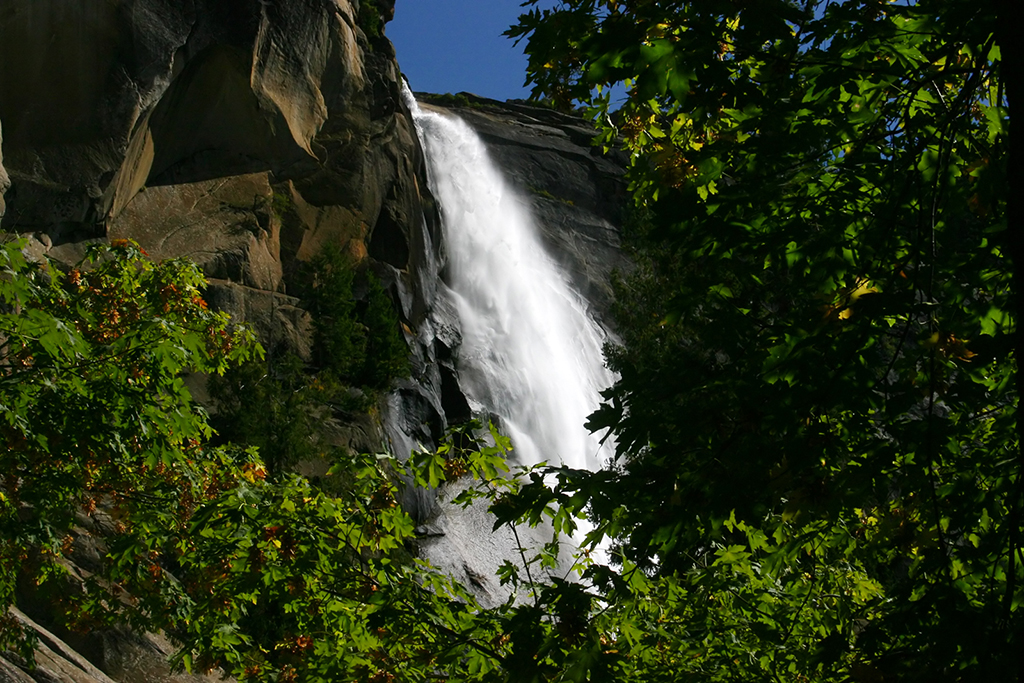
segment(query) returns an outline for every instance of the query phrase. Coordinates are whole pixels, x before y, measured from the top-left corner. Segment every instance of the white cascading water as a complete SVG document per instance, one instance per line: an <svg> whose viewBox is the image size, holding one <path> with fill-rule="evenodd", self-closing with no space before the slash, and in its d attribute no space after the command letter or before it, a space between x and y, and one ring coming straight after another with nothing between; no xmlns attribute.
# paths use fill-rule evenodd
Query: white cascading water
<svg viewBox="0 0 1024 683"><path fill-rule="evenodd" d="M598 469L604 460L599 437L585 430L586 417L600 404L599 392L614 380L604 365L602 349L606 334L587 312L587 306L543 248L525 201L507 185L478 135L460 119L420 109L407 87L405 93L427 159L428 180L441 208L447 255L448 283L454 293L462 324L463 339L458 358L459 374L473 409L500 417L504 429L512 439L517 459L528 466L544 461L582 469Z"/></svg>

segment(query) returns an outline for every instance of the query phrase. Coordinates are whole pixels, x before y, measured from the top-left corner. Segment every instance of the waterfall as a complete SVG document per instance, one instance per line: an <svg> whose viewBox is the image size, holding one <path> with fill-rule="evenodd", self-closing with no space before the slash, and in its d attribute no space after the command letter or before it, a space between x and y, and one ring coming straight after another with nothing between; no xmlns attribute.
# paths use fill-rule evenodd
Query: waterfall
<svg viewBox="0 0 1024 683"><path fill-rule="evenodd" d="M510 188L491 159L480 137L465 123L456 117L421 109L406 86L405 93L427 161L428 181L440 206L447 256L445 277L455 299L462 326L463 339L457 363L460 379L474 412L499 418L501 428L512 438L516 456L523 465L545 461L575 468L598 469L603 461L599 439L583 427L587 417L599 404L599 391L614 381L603 361L604 332L589 313L587 305L542 246L526 201Z"/></svg>

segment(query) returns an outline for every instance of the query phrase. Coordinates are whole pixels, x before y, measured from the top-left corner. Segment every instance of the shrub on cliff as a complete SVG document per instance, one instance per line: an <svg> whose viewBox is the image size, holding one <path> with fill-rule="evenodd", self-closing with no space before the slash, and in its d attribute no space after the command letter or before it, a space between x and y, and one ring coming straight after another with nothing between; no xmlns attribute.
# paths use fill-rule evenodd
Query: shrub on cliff
<svg viewBox="0 0 1024 683"><path fill-rule="evenodd" d="M402 335L399 321L392 301L377 278L371 273L367 273L367 284L368 290L362 319L367 331L366 359L360 376L361 382L366 386L377 389L386 389L393 379L408 376L410 372L409 349Z"/></svg>
<svg viewBox="0 0 1024 683"><path fill-rule="evenodd" d="M392 379L407 375L409 371L408 350L400 331L400 324L392 303L378 280L369 271L363 274L367 294L360 302L354 293L357 277L353 264L335 245L329 245L323 249L311 263L312 283L307 297L314 317L315 333L314 341L316 361L319 368L333 373L338 380L351 385L375 389L386 389Z"/></svg>
<svg viewBox="0 0 1024 683"><path fill-rule="evenodd" d="M260 352L248 330L229 328L227 314L210 312L200 294L205 281L195 265L184 261L149 262L136 245L121 241L108 248L92 247L85 261L68 273L26 260L17 242L0 246L0 473L0 608L12 603L19 572L35 583L56 580L64 574L64 559L71 549L77 512L92 513L100 506L117 520L116 538L126 537L155 522L173 527L189 523L173 516L201 499L204 488L225 475L216 463L233 461L230 453L206 453L201 446L211 434L204 411L193 403L180 377L186 370L216 374ZM4 641L9 642L13 622L0 623Z"/></svg>
<svg viewBox="0 0 1024 683"><path fill-rule="evenodd" d="M358 18L359 24L368 37L372 39L380 37L382 26L380 12L375 0L361 0Z"/></svg>
<svg viewBox="0 0 1024 683"><path fill-rule="evenodd" d="M334 404L343 393L342 388L330 380L308 372L300 358L293 354L286 354L266 360L255 359L230 370L222 376L210 378L208 387L218 410L211 420L218 431L218 441L256 448L266 465L270 476L275 479L296 463L323 457L329 449L325 442L323 426L329 415L329 404Z"/></svg>
<svg viewBox="0 0 1024 683"><path fill-rule="evenodd" d="M394 306L378 280L369 272L362 274L366 291L361 300L356 297L357 274L351 263L336 246L326 247L308 266L310 284L304 294L314 318L314 363L308 367L294 353L269 352L266 359L255 359L210 380L209 387L217 409L214 421L221 441L258 448L272 478L276 478L297 462L335 458L325 424L333 415L371 410L378 392L387 389L394 378L409 374L408 348L402 336Z"/></svg>

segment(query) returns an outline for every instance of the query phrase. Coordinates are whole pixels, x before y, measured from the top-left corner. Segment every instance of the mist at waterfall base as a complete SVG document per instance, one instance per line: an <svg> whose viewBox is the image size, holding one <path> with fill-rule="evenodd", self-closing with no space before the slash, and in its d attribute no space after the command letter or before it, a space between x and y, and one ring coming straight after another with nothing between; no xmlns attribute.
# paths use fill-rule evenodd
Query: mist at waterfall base
<svg viewBox="0 0 1024 683"><path fill-rule="evenodd" d="M615 379L604 365L602 350L606 335L588 312L588 307L544 249L525 200L509 188L478 135L459 118L421 109L407 90L406 95L427 160L428 182L440 205L447 258L445 274L461 319L463 340L458 352L458 373L473 411L485 418L498 417L498 427L511 438L519 464L531 465L544 462L591 470L599 468L611 448L584 427L588 415L598 407L601 391Z"/></svg>

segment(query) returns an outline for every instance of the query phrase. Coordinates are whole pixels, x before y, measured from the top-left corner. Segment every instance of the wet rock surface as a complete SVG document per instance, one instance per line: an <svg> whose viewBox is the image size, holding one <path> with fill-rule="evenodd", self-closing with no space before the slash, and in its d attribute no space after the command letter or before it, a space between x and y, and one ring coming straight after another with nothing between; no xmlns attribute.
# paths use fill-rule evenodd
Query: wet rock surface
<svg viewBox="0 0 1024 683"><path fill-rule="evenodd" d="M416 529L421 555L442 572L457 579L473 592L483 607L497 607L511 598L517 601L529 600L527 591L519 591L510 583L503 584L497 575L498 569L506 560L521 566L523 554L530 560L553 538L551 527L545 523L535 528L520 525L514 529L507 525L501 526L490 534L495 518L487 509L488 503L482 498L465 508L452 502L472 484L468 481L460 480L444 484L438 493L431 517ZM565 544L562 549L563 566L555 570L543 571L536 564L532 570L534 579L541 580L545 574L561 577L565 576L571 563L572 546ZM525 582L529 575L520 568L520 579ZM489 533L481 533L481 528Z"/></svg>

